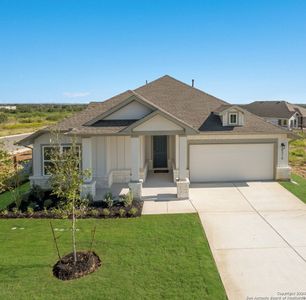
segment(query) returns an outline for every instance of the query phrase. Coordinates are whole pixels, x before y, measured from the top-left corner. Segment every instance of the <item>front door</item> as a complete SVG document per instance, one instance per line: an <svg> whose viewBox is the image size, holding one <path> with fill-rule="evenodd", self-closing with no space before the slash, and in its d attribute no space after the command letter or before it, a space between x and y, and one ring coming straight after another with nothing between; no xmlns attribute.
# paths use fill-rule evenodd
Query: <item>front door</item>
<svg viewBox="0 0 306 300"><path fill-rule="evenodd" d="M167 136L153 136L153 168L167 168Z"/></svg>

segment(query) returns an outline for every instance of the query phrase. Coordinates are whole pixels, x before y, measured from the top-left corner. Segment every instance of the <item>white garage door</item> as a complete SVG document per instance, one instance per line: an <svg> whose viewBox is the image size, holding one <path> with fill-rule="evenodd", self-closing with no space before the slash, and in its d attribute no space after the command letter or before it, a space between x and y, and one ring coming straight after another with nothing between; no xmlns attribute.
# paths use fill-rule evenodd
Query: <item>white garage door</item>
<svg viewBox="0 0 306 300"><path fill-rule="evenodd" d="M240 180L269 180L273 179L274 161L274 145L272 144L218 144L196 145L190 145L189 159L190 178L191 182L237 181Z"/></svg>

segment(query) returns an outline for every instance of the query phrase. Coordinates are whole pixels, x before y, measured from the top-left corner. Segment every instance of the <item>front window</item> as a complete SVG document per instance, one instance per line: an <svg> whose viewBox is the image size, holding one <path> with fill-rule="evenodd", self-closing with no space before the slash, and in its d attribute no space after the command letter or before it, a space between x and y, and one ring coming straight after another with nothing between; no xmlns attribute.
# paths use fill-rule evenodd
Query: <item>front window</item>
<svg viewBox="0 0 306 300"><path fill-rule="evenodd" d="M280 118L278 121L278 125L281 126L282 126L282 120Z"/></svg>
<svg viewBox="0 0 306 300"><path fill-rule="evenodd" d="M55 148L55 146L43 146L42 153L42 164L43 176L50 176L51 174L50 169L51 169L53 164L52 159L52 151L59 148ZM62 153L71 149L71 145L62 145L64 146L59 146L60 153ZM80 146L76 146L76 151L79 156L81 155Z"/></svg>
<svg viewBox="0 0 306 300"><path fill-rule="evenodd" d="M288 125L286 118L284 121L283 119L283 125L286 126Z"/></svg>
<svg viewBox="0 0 306 300"><path fill-rule="evenodd" d="M237 125L238 117L237 113L230 113L229 116L229 124L232 125Z"/></svg>

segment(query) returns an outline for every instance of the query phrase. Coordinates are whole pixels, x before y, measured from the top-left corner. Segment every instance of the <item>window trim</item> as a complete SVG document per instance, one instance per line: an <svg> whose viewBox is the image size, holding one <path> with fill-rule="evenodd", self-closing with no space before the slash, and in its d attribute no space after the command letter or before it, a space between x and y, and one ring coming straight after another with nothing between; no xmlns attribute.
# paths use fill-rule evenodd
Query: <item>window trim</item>
<svg viewBox="0 0 306 300"><path fill-rule="evenodd" d="M44 155L44 149L47 148L53 148L59 146L60 148L60 153L62 153L64 147L70 147L73 145L70 143L64 143L66 144L62 144L53 146L49 144L41 145L41 173L43 177L49 177L52 175L45 174L45 162L51 162L51 160L45 160ZM79 149L79 153L81 159L81 152L82 154L81 144L76 144L76 148L77 146ZM80 168L82 169L82 159L81 162Z"/></svg>
<svg viewBox="0 0 306 300"><path fill-rule="evenodd" d="M228 124L231 125L238 125L238 112L229 112L228 115L229 116L228 120ZM236 118L236 121L235 122L231 122L231 117L233 114Z"/></svg>

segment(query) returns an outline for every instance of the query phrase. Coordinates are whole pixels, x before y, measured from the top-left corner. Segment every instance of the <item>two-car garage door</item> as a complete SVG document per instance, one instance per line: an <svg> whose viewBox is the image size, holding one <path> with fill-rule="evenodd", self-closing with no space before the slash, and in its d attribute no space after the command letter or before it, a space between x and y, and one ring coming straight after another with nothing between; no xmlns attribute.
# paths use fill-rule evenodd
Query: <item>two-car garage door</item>
<svg viewBox="0 0 306 300"><path fill-rule="evenodd" d="M274 143L265 143L263 144L198 144L190 145L189 158L190 182L208 182L229 181L262 180L272 180L274 177Z"/></svg>

